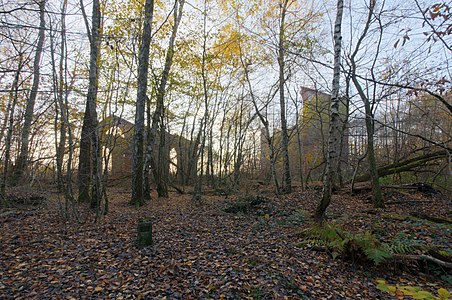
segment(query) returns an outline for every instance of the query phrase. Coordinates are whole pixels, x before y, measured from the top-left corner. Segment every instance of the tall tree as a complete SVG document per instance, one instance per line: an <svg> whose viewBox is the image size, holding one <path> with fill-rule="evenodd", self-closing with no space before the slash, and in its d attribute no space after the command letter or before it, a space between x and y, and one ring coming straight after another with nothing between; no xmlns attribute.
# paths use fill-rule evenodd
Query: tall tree
<svg viewBox="0 0 452 300"><path fill-rule="evenodd" d="M281 123L281 147L283 154L283 161L284 165L283 172L283 181L282 192L287 193L292 193L292 188L290 167L289 156L289 138L287 126L285 98L285 83L286 79L285 68L285 50L286 44L285 23L286 15L289 5L289 0L283 0L280 4L281 10L279 34L278 43L278 54L279 76L279 96Z"/></svg>
<svg viewBox="0 0 452 300"><path fill-rule="evenodd" d="M168 47L165 58L165 62L160 81L157 87L156 98L156 108L152 117L152 123L149 135L145 161L145 172L148 172L150 166L152 170L157 187L157 192L159 197L168 197L168 186L167 170L162 169L166 168L167 162L163 155L165 138L165 130L163 121L164 107L164 101L170 72L173 61L175 42L180 22L182 18L183 7L186 0L176 0L174 8L174 22L172 29ZM155 147L157 139L157 134L160 134L158 162L155 161Z"/></svg>
<svg viewBox="0 0 452 300"><path fill-rule="evenodd" d="M89 200L91 208L99 207L102 195L101 182L101 166L98 127L97 112L96 108L97 104L98 82L98 66L100 43L101 15L99 0L93 0L92 9L92 19L91 30L89 30L86 14L83 13L90 42L89 80L87 97L80 144L79 167L79 201L85 201ZM84 8L83 3L81 0L81 7Z"/></svg>
<svg viewBox="0 0 452 300"><path fill-rule="evenodd" d="M51 61L53 70L52 74L54 90L56 117L55 115L55 141L56 153L57 177L58 191L64 193L65 199L63 210L63 214L68 219L72 210L72 216L77 218L77 214L75 206L75 201L72 190L72 166L74 149L74 145L72 131L69 120L69 103L68 99L69 95L68 68L68 58L66 32L66 16L68 1L64 0L61 6L61 12L59 30L55 30L50 22L50 28L52 32L50 35L50 41ZM56 44L54 40L57 33L60 34L60 54L58 66L56 60ZM67 153L66 167L64 171L64 158ZM59 128L59 139L57 132Z"/></svg>
<svg viewBox="0 0 452 300"><path fill-rule="evenodd" d="M24 123L22 128L21 141L21 146L19 156L15 168L12 180L13 185L18 183L25 173L27 167L29 156L29 146L30 132L34 114L34 109L40 81L40 75L41 60L45 38L45 28L46 24L45 17L45 12L46 0L42 0L38 2L40 17L38 39L33 66L33 81L29 97L27 103L24 118Z"/></svg>
<svg viewBox="0 0 452 300"><path fill-rule="evenodd" d="M338 161L341 151L341 126L339 110L340 98L339 100L341 52L341 33L343 9L343 0L337 0L337 12L334 30L334 59L333 74L332 91L330 109L330 117L327 158L323 180L323 191L322 198L316 210L315 217L317 222L322 223L325 216L325 212L331 201L333 184L336 176L338 165Z"/></svg>
<svg viewBox="0 0 452 300"><path fill-rule="evenodd" d="M351 68L350 73L351 79L363 103L365 111L365 121L367 137L367 157L369 165L373 197L373 203L375 207L383 207L384 205L377 167L374 140L374 134L375 130L374 119L373 103L371 103L371 99L366 94L358 79L357 72L356 57L363 41L367 35L372 21L376 4L376 0L370 0L369 2L367 18L364 29L357 43L354 51L350 57L350 62ZM373 63L374 64L371 68L372 74L375 66L376 56ZM381 35L377 46L381 43Z"/></svg>
<svg viewBox="0 0 452 300"><path fill-rule="evenodd" d="M204 173L204 153L206 141L206 129L208 121L209 115L209 111L208 107L209 101L209 97L207 83L207 70L206 65L207 61L207 39L208 37L206 29L207 21L207 0L204 0L203 23L203 43L202 47L201 70L202 84L203 88L204 110L205 108L204 115L201 121L201 127L199 133L201 136L201 142L198 154L197 156L201 158L200 167L200 171L196 179L193 196L193 201L200 202L202 195L202 188Z"/></svg>
<svg viewBox="0 0 452 300"><path fill-rule="evenodd" d="M6 199L6 188L7 178L9 173L9 169L11 146L11 142L13 133L14 117L15 110L18 100L19 79L22 69L24 65L24 60L23 53L19 53L19 57L18 66L16 70L13 82L11 88L9 96L8 107L8 114L6 119L8 122L7 132L5 142L5 156L3 162L3 170L2 179L0 183L0 207L9 205Z"/></svg>
<svg viewBox="0 0 452 300"><path fill-rule="evenodd" d="M143 24L143 30L141 39L141 43L139 51L138 74L138 84L136 105L135 118L134 144L133 157L132 182L132 194L131 205L140 206L144 204L144 188L143 184L144 172L144 125L145 105L146 101L149 61L150 44L151 40L151 29L154 7L154 0L146 0L145 5L145 14Z"/></svg>

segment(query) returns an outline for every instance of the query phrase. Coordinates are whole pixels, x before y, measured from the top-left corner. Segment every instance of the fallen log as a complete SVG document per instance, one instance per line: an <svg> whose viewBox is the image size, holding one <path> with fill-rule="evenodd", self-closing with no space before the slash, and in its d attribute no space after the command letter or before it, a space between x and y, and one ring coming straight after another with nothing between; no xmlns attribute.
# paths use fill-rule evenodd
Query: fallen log
<svg viewBox="0 0 452 300"><path fill-rule="evenodd" d="M430 185L425 183L412 183L412 184L390 185L381 185L382 190L398 190L417 191L421 192L430 196L440 193L441 192L437 190ZM371 191L372 189L370 182L365 182L367 183L360 182L362 183L353 187L353 193L355 193Z"/></svg>
<svg viewBox="0 0 452 300"><path fill-rule="evenodd" d="M429 200L400 200L396 201L391 201L385 202L385 205L389 205L404 204L412 203L416 204L421 203L432 203L435 201Z"/></svg>
<svg viewBox="0 0 452 300"><path fill-rule="evenodd" d="M406 254L395 254L392 258L402 261L410 260L413 261L425 261L433 263L444 268L451 269L452 269L452 263L443 261L434 257L428 255L422 254L418 255Z"/></svg>
<svg viewBox="0 0 452 300"><path fill-rule="evenodd" d="M378 176L383 177L389 175L410 171L425 164L430 161L442 158L447 157L447 153L443 150L434 152L428 153L412 158L408 159L398 162L383 166L377 168ZM370 173L357 176L354 180L354 182L362 182L370 180Z"/></svg>
<svg viewBox="0 0 452 300"><path fill-rule="evenodd" d="M444 224L452 224L452 221L450 220L445 219L427 215L427 214L416 212L411 212L410 215L417 218L422 219L424 219L435 223Z"/></svg>

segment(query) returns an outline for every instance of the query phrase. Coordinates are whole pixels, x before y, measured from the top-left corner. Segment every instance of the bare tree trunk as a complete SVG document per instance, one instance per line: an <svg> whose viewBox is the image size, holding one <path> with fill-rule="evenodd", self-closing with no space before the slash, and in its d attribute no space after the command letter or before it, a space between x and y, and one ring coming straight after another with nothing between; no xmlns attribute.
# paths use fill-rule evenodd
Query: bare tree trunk
<svg viewBox="0 0 452 300"><path fill-rule="evenodd" d="M69 219L71 209L73 217L77 218L77 214L72 189L72 165L74 148L72 131L70 126L69 117L69 108L68 95L69 97L67 72L68 68L67 59L66 21L67 0L64 0L62 4L61 17L61 50L58 71L56 69L55 50L53 44L53 37L51 34L51 46L52 64L54 73L58 73L58 76L54 75L54 84L56 92L56 107L59 108L60 120L60 132L59 141L56 146L57 172L57 180L59 191L64 193L65 198L64 207L64 216ZM66 141L67 139L68 160L67 158L65 174L63 170L64 164L64 158L66 150Z"/></svg>
<svg viewBox="0 0 452 300"><path fill-rule="evenodd" d="M303 178L303 164L302 160L303 154L302 147L301 128L300 114L302 113L301 108L302 110L303 104L300 109L298 103L298 91L295 91L296 95L295 99L293 99L294 107L295 105L296 115L295 119L296 123L295 128L296 128L297 146L298 161L299 167L299 174L301 189L303 191L305 190Z"/></svg>
<svg viewBox="0 0 452 300"><path fill-rule="evenodd" d="M91 157L91 150L92 148L90 136L92 128L90 121L91 120L89 106L88 102L86 102L82 126L80 141L79 159L78 172L78 202L90 202L90 198L91 176L92 172ZM85 13L83 1L80 0L80 6L83 14L84 20L90 43L92 43L92 39L91 32L89 28L88 19Z"/></svg>
<svg viewBox="0 0 452 300"><path fill-rule="evenodd" d="M65 56L66 48L65 50L66 43L65 36L66 32L65 23L65 19L67 4L67 0L64 0L62 5L61 20L61 38L60 51L61 51L58 70L56 65L54 35L51 33L50 35L52 72L55 100L55 135L56 157L56 165L57 169L56 178L58 191L62 192L64 187L63 162L66 146L67 124L64 119L64 111L65 109L63 100L64 88L64 70ZM65 208L66 214L68 211L67 204ZM58 128L59 130L59 141L58 138ZM61 118L58 117L61 113Z"/></svg>
<svg viewBox="0 0 452 300"><path fill-rule="evenodd" d="M283 172L283 183L282 192L287 193L292 193L292 188L290 167L289 158L289 139L288 135L286 115L285 96L285 51L285 19L288 6L288 0L284 0L281 6L281 15L279 35L278 55L279 75L279 86L280 104L281 126L281 146L283 154L283 161L284 165Z"/></svg>
<svg viewBox="0 0 452 300"><path fill-rule="evenodd" d="M271 175L274 181L276 194L280 194L281 190L278 181L276 170L276 164L275 151L272 138L270 132L269 126L269 122L266 116L264 116L257 105L257 101L254 93L252 88L251 81L249 77L249 71L248 69L249 65L244 62L243 54L240 46L240 58L243 69L244 67L245 76L249 90L251 98L255 111L261 122L264 127L263 132L261 129L261 134L263 134L266 142L269 149L269 156L271 172Z"/></svg>
<svg viewBox="0 0 452 300"><path fill-rule="evenodd" d="M93 0L92 13L92 20L91 33L87 25L87 30L90 41L90 54L89 77L89 81L85 112L81 136L79 164L79 200L84 201L89 200L91 208L96 208L96 221L99 214L100 203L102 198L101 177L101 165L98 128L97 109L98 75L99 74L98 65L100 47L100 40L101 18L100 5L99 0ZM86 15L83 8L82 10L86 25L88 22ZM82 9L84 3L80 0ZM91 196L89 194L91 188Z"/></svg>
<svg viewBox="0 0 452 300"><path fill-rule="evenodd" d="M45 10L46 0L42 0L37 4L39 5L40 19L38 38L38 42L33 65L33 81L31 91L27 103L22 130L21 141L21 147L18 159L15 168L12 180L13 185L17 184L23 177L28 164L29 154L29 141L31 126L34 114L34 108L38 92L40 77L40 66L44 43L45 37Z"/></svg>
<svg viewBox="0 0 452 300"><path fill-rule="evenodd" d="M175 42L179 25L182 17L183 7L186 0L176 0L174 10L174 22L168 48L166 55L164 68L157 91L156 102L156 107L152 119L152 126L150 132L149 141L147 147L145 159L145 172L148 172L150 166L153 172L155 183L156 181L158 196L161 197L168 197L167 178L162 178L163 174L159 174L157 170L157 165L155 161L155 147L159 124L161 122L164 111L164 100L166 92L166 88L173 60ZM164 130L163 126L161 126L160 130Z"/></svg>
<svg viewBox="0 0 452 300"><path fill-rule="evenodd" d="M91 148L90 129L91 131L90 118L91 120L88 103L85 103L85 110L83 120L80 142L79 158L78 173L78 202L89 202L90 200L91 174L92 170L91 161Z"/></svg>
<svg viewBox="0 0 452 300"><path fill-rule="evenodd" d="M143 183L144 175L144 125L145 105L147 98L147 85L149 62L149 56L151 36L151 28L153 16L154 4L154 0L146 0L145 5L145 13L142 36L142 39L139 51L138 74L138 85L136 106L135 119L134 144L132 178L132 198L130 203L136 206L140 206L144 204L144 187Z"/></svg>
<svg viewBox="0 0 452 300"><path fill-rule="evenodd" d="M204 152L206 141L206 130L208 119L208 103L209 99L207 85L206 55L207 47L206 49L207 37L206 27L207 17L207 1L204 1L203 26L203 43L201 67L202 82L203 86L204 108L205 109L203 118L201 124L200 132L201 136L201 143L198 156L201 158L201 162L200 173L197 177L192 200L196 202L200 202L202 195L202 190L204 171Z"/></svg>
<svg viewBox="0 0 452 300"><path fill-rule="evenodd" d="M334 30L334 58L333 77L331 101L329 131L328 148L325 171L323 179L323 192L321 201L317 207L315 215L316 222L323 223L325 216L325 212L331 201L333 184L338 165L338 161L341 151L341 136L340 119L339 110L340 98L339 100L340 77L341 40L341 30L343 10L343 0L337 0L337 12Z"/></svg>
<svg viewBox="0 0 452 300"><path fill-rule="evenodd" d="M371 107L370 100L367 96L358 80L356 72L357 67L356 66L355 58L359 50L361 44L368 32L376 4L376 0L369 0L368 16L364 30L358 41L354 53L350 56L351 69L351 78L354 85L357 90L364 105L365 111L365 119L367 138L367 153L370 172L373 195L373 202L375 207L383 207L384 205L376 162L374 143L374 119L373 112Z"/></svg>
<svg viewBox="0 0 452 300"><path fill-rule="evenodd" d="M93 0L92 27L92 36L90 56L90 64L89 85L87 101L90 108L90 112L92 131L91 137L92 151L92 184L91 207L96 209L97 213L102 199L101 174L101 150L99 144L99 133L98 129L97 106L98 78L99 71L98 70L98 64L100 48L100 40L101 16L99 0Z"/></svg>
<svg viewBox="0 0 452 300"><path fill-rule="evenodd" d="M143 190L144 188L143 194L144 200L151 200L151 192L150 179L149 164L147 161L147 155L145 152L145 148L143 148L144 157L143 182ZM147 95L146 100L146 144L149 145L150 143L151 119L152 118L151 111L151 101L149 97Z"/></svg>
<svg viewBox="0 0 452 300"><path fill-rule="evenodd" d="M0 185L0 206L8 206L8 202L6 198L6 185L8 176L10 160L10 152L12 136L13 132L15 107L17 103L18 97L19 77L23 66L23 54L19 52L19 61L15 76L11 87L9 101L8 106L9 116L7 117L8 121L8 125L6 137L5 142L5 157L3 163L3 170L2 179Z"/></svg>

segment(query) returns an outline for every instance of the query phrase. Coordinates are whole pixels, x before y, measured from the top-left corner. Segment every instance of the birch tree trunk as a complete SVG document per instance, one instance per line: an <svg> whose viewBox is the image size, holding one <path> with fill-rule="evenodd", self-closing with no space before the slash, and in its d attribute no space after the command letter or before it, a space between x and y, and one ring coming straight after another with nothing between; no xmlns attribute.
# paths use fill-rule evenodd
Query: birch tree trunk
<svg viewBox="0 0 452 300"><path fill-rule="evenodd" d="M146 0L145 5L145 13L141 43L139 51L138 74L138 85L136 106L133 157L132 182L132 198L130 203L136 206L140 206L144 204L144 187L143 183L144 175L144 127L145 125L144 120L147 89L148 72L149 64L149 58L151 35L151 28L153 16L154 4L154 0Z"/></svg>
<svg viewBox="0 0 452 300"><path fill-rule="evenodd" d="M340 76L341 43L341 30L343 10L343 0L337 0L337 12L334 30L334 58L333 77L331 101L330 112L329 135L328 140L328 147L325 171L323 179L323 189L322 198L316 210L315 218L318 223L323 223L325 216L325 212L331 201L333 183L337 173L338 161L341 151L341 133L339 109L340 100L339 98Z"/></svg>
<svg viewBox="0 0 452 300"><path fill-rule="evenodd" d="M33 66L33 81L31 91L27 103L24 118L24 122L21 137L21 146L19 156L15 168L12 180L12 184L14 185L18 183L24 175L27 166L29 153L29 144L31 124L32 124L34 113L34 108L38 92L40 80L40 66L44 43L45 37L45 10L46 0L42 0L37 4L39 5L40 21L39 26L38 41L35 54Z"/></svg>

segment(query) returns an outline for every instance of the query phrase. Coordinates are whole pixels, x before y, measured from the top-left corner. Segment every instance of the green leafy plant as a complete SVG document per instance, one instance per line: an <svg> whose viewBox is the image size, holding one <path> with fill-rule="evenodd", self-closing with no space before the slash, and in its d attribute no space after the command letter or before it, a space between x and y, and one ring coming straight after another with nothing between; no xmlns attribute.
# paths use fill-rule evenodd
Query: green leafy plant
<svg viewBox="0 0 452 300"><path fill-rule="evenodd" d="M250 292L250 295L252 299L254 299L258 300L263 299L265 295L264 291L260 290L262 289L257 288L253 288Z"/></svg>
<svg viewBox="0 0 452 300"><path fill-rule="evenodd" d="M445 300L450 299L451 294L447 289L441 288L437 290L437 296L433 295L433 294L418 287L406 285L391 285L387 284L385 280L376 280L377 284L376 288L393 296L398 296L396 295L404 296L408 296L414 299L418 299L422 300L423 299L428 300L432 299L437 300Z"/></svg>
<svg viewBox="0 0 452 300"><path fill-rule="evenodd" d="M235 213L249 214L255 210L257 206L266 202L267 198L260 196L247 196L249 197L242 198L228 204L228 206L223 210L227 213L232 213L237 214Z"/></svg>
<svg viewBox="0 0 452 300"><path fill-rule="evenodd" d="M339 257L349 258L354 261L367 260L372 262L377 265L392 256L385 245L380 243L374 235L368 232L355 234L346 231L336 226L327 225L325 226L314 226L307 229L303 232L303 241L298 245L308 247L323 247L330 252L333 258Z"/></svg>
<svg viewBox="0 0 452 300"><path fill-rule="evenodd" d="M428 251L430 248L420 242L406 236L396 236L391 242L387 243L382 242L373 234L369 232L359 233L351 233L337 226L329 225L323 226L313 226L306 229L302 232L302 240L297 246L314 248L319 247L323 248L330 252L333 258L340 257L352 259L354 261L372 261L376 266L397 255L404 254L411 254Z"/></svg>
<svg viewBox="0 0 452 300"><path fill-rule="evenodd" d="M295 225L300 225L306 222L306 212L302 210L294 210L287 218L287 222L292 225L297 226Z"/></svg>

